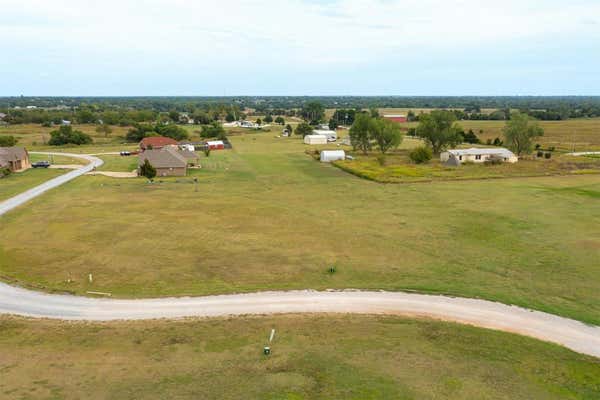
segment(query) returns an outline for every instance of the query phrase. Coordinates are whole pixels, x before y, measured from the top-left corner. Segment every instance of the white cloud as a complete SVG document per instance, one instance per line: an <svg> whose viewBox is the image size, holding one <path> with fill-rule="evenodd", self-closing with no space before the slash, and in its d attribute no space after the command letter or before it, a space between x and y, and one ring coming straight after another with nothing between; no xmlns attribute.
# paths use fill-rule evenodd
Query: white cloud
<svg viewBox="0 0 600 400"><path fill-rule="evenodd" d="M151 0L142 2L130 0L85 1L79 0L3 0L0 35L1 41L21 41L32 47L57 44L73 49L93 49L105 55L119 55L133 52L143 57L156 54L177 55L183 60L222 59L229 61L251 59L276 61L280 59L295 61L310 59L315 63L356 62L392 51L422 51L426 49L447 49L453 46L474 46L484 43L494 44L520 40L536 40L547 35L564 35L599 34L598 25L581 23L593 15L600 15L600 5L597 1L561 2L556 1L510 0L499 2L475 0L450 1L439 0L365 1L361 0L317 1L299 1L258 0L240 1Z"/></svg>
<svg viewBox="0 0 600 400"><path fill-rule="evenodd" d="M146 86L149 77L160 79L175 79L174 73L183 79L205 82L233 75L240 81L245 76L267 82L277 73L281 82L291 82L298 73L310 77L317 90L336 77L335 73L344 70L338 86L344 88L347 81L365 79L362 70L381 75L380 90L386 90L384 71L388 80L400 73L421 75L428 70L453 69L453 64L468 58L471 65L496 49L502 50L501 54L526 54L525 43L534 48L552 45L557 39L591 47L600 41L600 2L596 0L505 0L501 2L482 0L284 0L51 0L0 0L0 40L3 44L3 54L0 58L0 76L20 75L22 80L15 87L29 85L29 74L39 76L40 72L63 79L73 75L112 80L117 87L123 82L134 82L136 78Z"/></svg>

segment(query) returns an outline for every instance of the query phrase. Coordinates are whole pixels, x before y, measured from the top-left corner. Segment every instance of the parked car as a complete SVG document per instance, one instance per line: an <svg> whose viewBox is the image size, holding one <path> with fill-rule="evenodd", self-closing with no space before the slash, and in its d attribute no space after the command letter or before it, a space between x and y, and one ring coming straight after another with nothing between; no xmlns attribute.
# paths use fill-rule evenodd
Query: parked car
<svg viewBox="0 0 600 400"><path fill-rule="evenodd" d="M32 163L32 167L35 168L47 168L50 166L50 162L48 161L38 161L40 162L36 162Z"/></svg>
<svg viewBox="0 0 600 400"><path fill-rule="evenodd" d="M131 154L131 152L129 151L121 151L120 154L122 156L130 156Z"/></svg>

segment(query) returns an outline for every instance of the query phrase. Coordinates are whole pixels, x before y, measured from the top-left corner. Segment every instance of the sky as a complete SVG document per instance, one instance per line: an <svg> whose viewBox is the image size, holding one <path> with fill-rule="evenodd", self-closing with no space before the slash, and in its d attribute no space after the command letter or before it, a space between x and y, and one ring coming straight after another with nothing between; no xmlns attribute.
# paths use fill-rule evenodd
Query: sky
<svg viewBox="0 0 600 400"><path fill-rule="evenodd" d="M156 95L160 96L322 95L600 95L600 0L370 0L101 0L0 0L0 96L113 96Z"/></svg>

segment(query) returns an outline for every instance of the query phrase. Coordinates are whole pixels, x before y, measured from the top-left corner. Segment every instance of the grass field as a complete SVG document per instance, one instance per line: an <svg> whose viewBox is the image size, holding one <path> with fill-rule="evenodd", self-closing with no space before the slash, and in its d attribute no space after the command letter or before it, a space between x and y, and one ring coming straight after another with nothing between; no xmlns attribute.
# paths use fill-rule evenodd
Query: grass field
<svg viewBox="0 0 600 400"><path fill-rule="evenodd" d="M188 178L162 179L151 185L142 180L119 180L103 177L82 177L4 216L0 229L0 276L50 290L67 290L82 294L91 289L125 297L195 295L275 289L310 288L354 288L423 291L484 298L530 307L599 324L600 233L593 215L600 215L600 177L580 176L405 185L382 185L354 177L330 165L319 164L306 154L300 138L282 139L266 133L233 137L234 151L215 152ZM199 177L199 191L195 193L192 177ZM94 284L87 284L87 273L94 273ZM331 264L338 268L334 275L326 273Z"/></svg>
<svg viewBox="0 0 600 400"><path fill-rule="evenodd" d="M518 336L447 323L382 316L293 316L275 317L98 324L68 323L0 317L0 398L8 399L292 399L595 399L600 391L600 363L595 359L573 353L557 346ZM267 357L261 353L272 328L277 329L271 355Z"/></svg>
<svg viewBox="0 0 600 400"><path fill-rule="evenodd" d="M22 192L32 188L48 180L58 176L64 174L65 170L49 169L30 169L25 171L11 174L8 177L0 178L0 202L7 199Z"/></svg>
<svg viewBox="0 0 600 400"><path fill-rule="evenodd" d="M128 172L130 172L138 167L138 156L135 155L131 156L109 155L101 155L97 157L104 161L104 164L97 169L101 171Z"/></svg>

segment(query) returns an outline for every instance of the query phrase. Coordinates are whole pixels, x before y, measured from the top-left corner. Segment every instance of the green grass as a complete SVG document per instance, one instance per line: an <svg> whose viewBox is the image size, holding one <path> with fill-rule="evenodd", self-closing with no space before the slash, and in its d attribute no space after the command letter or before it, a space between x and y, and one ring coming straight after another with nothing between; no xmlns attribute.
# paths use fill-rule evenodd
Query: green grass
<svg viewBox="0 0 600 400"><path fill-rule="evenodd" d="M29 169L25 171L11 174L8 177L0 178L0 201L5 200L22 192L32 188L48 180L63 174L67 172L63 170L39 168L41 169Z"/></svg>
<svg viewBox="0 0 600 400"><path fill-rule="evenodd" d="M30 154L30 162L32 163L40 161L48 161L54 164L72 165L79 164L86 164L87 161L77 158L65 156L60 156L37 154Z"/></svg>
<svg viewBox="0 0 600 400"><path fill-rule="evenodd" d="M129 156L111 155L101 155L97 157L104 161L104 164L97 169L100 171L125 172L130 172L136 169L138 165L138 156L136 155Z"/></svg>
<svg viewBox="0 0 600 400"><path fill-rule="evenodd" d="M529 157L514 164L506 163L498 165L493 165L466 163L458 167L445 166L437 157L426 164L415 164L410 161L407 150L401 150L386 155L386 164L382 165L378 162L376 153L354 155L355 160L347 160L337 161L333 164L345 171L360 177L383 183L399 183L422 182L449 180L463 180L542 176L600 173L600 159L595 160L583 157L568 156L555 153L552 159L546 159Z"/></svg>
<svg viewBox="0 0 600 400"><path fill-rule="evenodd" d="M201 157L202 170L192 170L187 178L161 179L151 185L142 180L118 180L105 177L81 177L4 216L0 225L0 276L47 290L65 290L83 294L89 290L109 292L118 297L197 295L277 289L325 288L353 288L420 291L479 297L528 307L600 324L600 292L596 283L600 280L600 232L593 216L600 215L600 204L592 194L600 191L600 178L595 175L398 185L383 185L354 177L330 165L320 164L307 155L300 139L277 139L268 134L254 134L233 138L234 151L213 151L208 159ZM199 192L194 191L193 176L199 178ZM332 264L338 269L332 276L325 271ZM94 284L87 284L87 273L94 273Z"/></svg>
<svg viewBox="0 0 600 400"><path fill-rule="evenodd" d="M596 399L600 390L600 364L597 359L576 354L561 347L514 335L447 323L383 316L294 316L201 320L127 322L105 324L69 323L0 317L0 397L4 399L220 399L493 399ZM272 328L277 329L271 355L267 357L261 353Z"/></svg>

